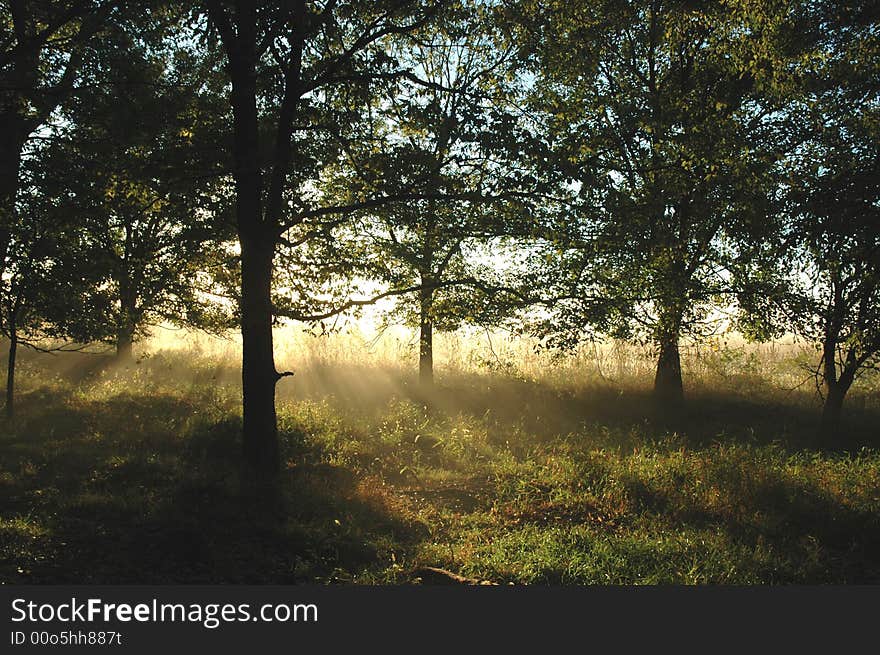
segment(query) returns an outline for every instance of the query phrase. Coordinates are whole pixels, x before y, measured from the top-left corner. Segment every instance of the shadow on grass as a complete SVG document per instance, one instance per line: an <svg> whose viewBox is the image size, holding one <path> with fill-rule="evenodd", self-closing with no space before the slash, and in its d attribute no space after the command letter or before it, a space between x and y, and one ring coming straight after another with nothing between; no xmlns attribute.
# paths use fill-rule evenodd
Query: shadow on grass
<svg viewBox="0 0 880 655"><path fill-rule="evenodd" d="M315 464L290 467L283 472L279 493L273 502L255 503L241 484L239 472L239 423L236 417L199 419L200 408L174 396L147 397L124 394L94 403L36 391L21 400L21 418L0 437L0 492L3 498L0 533L0 580L9 583L280 583L345 580L389 554L382 551L388 539L405 540L424 535L422 525L391 516L381 494L371 490L345 467ZM284 435L285 441L296 440L298 435Z"/></svg>
<svg viewBox="0 0 880 655"><path fill-rule="evenodd" d="M653 404L647 392L603 387L566 389L499 376L468 375L442 380L433 394L423 395L409 378L394 378L387 371L374 380L355 370L342 381L326 372L313 389L291 386L281 396L335 398L307 428L292 420L281 435L285 467L273 502L256 502L239 476L239 421L230 404L214 394L214 371L204 367L191 387L135 389L130 384L92 394L77 386L37 387L20 395L18 419L0 427L0 581L16 583L282 583L307 581L408 580L396 562L435 554L416 564L482 566L479 557L447 562L431 549L464 525L479 525L459 551L473 553L513 538L526 526L534 529L534 542L513 543L509 568L572 528L581 532L544 563L532 582L593 582L592 575L619 567L621 581L640 567L656 567L662 580L680 581L679 563L692 556L709 567L713 554L698 544L710 533L719 540L725 571L740 567L737 580L784 582L880 582L880 527L874 501L848 502L837 487L844 483L872 484L838 462L824 480L825 459L800 478L786 462L789 454L810 449L817 407L756 393L754 398L711 392L692 393L683 412L672 418ZM868 410L852 416L849 449L877 444L877 416ZM610 554L576 574L568 562L602 541ZM563 458L578 474L572 480L551 465ZM637 463L643 449L653 448L661 463ZM515 494L507 497L498 467L505 467ZM761 444L777 444L771 458L762 461ZM485 441L466 431L473 425L485 426Z"/></svg>
<svg viewBox="0 0 880 655"><path fill-rule="evenodd" d="M872 508L845 502L813 480L795 478L789 475L739 470L731 476L718 475L709 484L716 490L711 501L694 490L693 485L681 480L677 486L659 487L632 476L624 482L637 512L649 515L668 526L668 531L708 531L723 535L726 541L752 553L760 549L775 556L775 565L761 572L758 578L775 584L880 583L880 517Z"/></svg>
<svg viewBox="0 0 880 655"><path fill-rule="evenodd" d="M512 481L484 524L494 535L456 545L456 550L470 552L462 570L468 575L535 584L733 583L742 584L880 584L880 515L876 510L877 460L823 460L816 463L801 455L788 459L779 448L718 444L701 451L666 449L664 444L652 444L632 454L571 449L543 451L542 458L570 457L570 477L554 479L547 473Z"/></svg>
<svg viewBox="0 0 880 655"><path fill-rule="evenodd" d="M790 451L815 449L820 408L814 398L787 395L771 388L763 388L758 379L750 397L725 390L699 389L688 393L684 405L678 409L656 404L649 389L623 389L600 385L563 390L537 381L473 375L454 379L452 384L440 386L432 396L421 394L413 384L408 398L433 407L441 413L467 412L474 416L489 417L501 427L516 425L538 438L551 439L595 427L610 428L620 435L636 431L640 438L661 439L674 432L694 448L722 440L760 444L780 443ZM864 447L880 448L880 410L847 408L837 452L856 452Z"/></svg>

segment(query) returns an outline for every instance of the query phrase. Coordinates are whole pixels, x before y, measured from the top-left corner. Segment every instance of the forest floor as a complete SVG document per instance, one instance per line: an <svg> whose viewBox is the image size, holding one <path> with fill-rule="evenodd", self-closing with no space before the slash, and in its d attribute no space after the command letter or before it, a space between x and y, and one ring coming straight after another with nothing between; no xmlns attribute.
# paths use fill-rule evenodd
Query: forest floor
<svg viewBox="0 0 880 655"><path fill-rule="evenodd" d="M880 414L875 407L852 408L840 451L819 453L812 446L818 409L810 393L779 395L758 379L730 388L689 388L686 411L673 419L654 406L644 388L585 382L555 383L490 370L441 374L430 398L418 392L413 377L392 369L312 367L278 389L283 468L277 498L256 505L241 484L237 372L233 365L193 355L185 363L161 353L130 368L107 369L102 358L82 356L88 364L59 371L35 356L23 361L16 417L0 426L0 583L343 583L394 584L432 581L426 567L436 567L473 579L503 584L880 583Z"/></svg>

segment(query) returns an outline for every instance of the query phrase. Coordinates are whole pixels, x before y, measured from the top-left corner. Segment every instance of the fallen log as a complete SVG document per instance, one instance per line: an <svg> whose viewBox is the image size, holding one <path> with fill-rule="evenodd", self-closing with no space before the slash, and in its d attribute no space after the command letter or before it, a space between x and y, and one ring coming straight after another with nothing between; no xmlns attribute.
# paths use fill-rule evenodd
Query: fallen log
<svg viewBox="0 0 880 655"><path fill-rule="evenodd" d="M422 584L432 584L436 585L449 584L475 585L484 586L495 586L499 584L492 581L466 577L442 568L428 566L424 566L413 571L413 578Z"/></svg>

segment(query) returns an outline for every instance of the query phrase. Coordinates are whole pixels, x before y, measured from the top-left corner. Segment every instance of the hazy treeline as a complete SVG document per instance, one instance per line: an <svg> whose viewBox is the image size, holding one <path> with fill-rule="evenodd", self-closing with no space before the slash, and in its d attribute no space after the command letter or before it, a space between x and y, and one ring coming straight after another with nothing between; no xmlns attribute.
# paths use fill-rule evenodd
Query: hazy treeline
<svg viewBox="0 0 880 655"><path fill-rule="evenodd" d="M164 321L214 332L239 327L242 336L243 440L246 463L262 474L279 468L274 388L290 372L276 371L272 327L282 320L302 321L323 329L327 320L390 297L397 299L386 319L419 328L419 379L427 389L433 380L433 334L466 324L517 329L552 349L572 349L589 340L610 336L650 345L656 359L654 394L671 412L684 401L680 344L729 326L758 341L793 332L817 346L816 371L824 390L821 438L833 446L847 392L859 374L877 364L880 351L880 5L876 3L766 1L594 0L490 2L463 0L121 2L117 0L3 0L0 39L0 329L9 340L6 409L12 416L17 348L82 349L110 343L124 362L150 326Z"/></svg>

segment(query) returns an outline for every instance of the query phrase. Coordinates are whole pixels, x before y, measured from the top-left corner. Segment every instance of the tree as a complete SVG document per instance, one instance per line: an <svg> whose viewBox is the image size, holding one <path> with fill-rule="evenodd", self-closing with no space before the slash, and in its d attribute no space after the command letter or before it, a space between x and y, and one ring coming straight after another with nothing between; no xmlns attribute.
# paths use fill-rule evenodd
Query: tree
<svg viewBox="0 0 880 655"><path fill-rule="evenodd" d="M869 125L853 125L854 130L838 127L823 132L819 164L800 182L802 198L797 204L792 229L797 230L798 241L795 247L800 256L791 271L801 273L800 280L793 278L790 290L796 292L800 306L797 311L799 333L821 344L821 372L825 393L820 431L823 445L831 446L837 439L845 396L859 374L880 361L880 199L880 133L877 129L879 115L875 105ZM802 283L804 279L811 280L808 288Z"/></svg>
<svg viewBox="0 0 880 655"><path fill-rule="evenodd" d="M7 413L12 414L16 350L23 335L52 325L45 318L51 314L63 324L67 322L55 310L79 296L73 292L65 296L47 295L49 280L55 285L53 293L64 290L66 282L45 273L64 269L54 263L61 260L59 253L68 243L49 233L43 212L47 205L35 209L32 204L34 182L31 178L28 202L20 206L23 167L27 164L35 133L44 126L59 106L77 90L80 69L92 42L106 25L138 13L138 9L123 12L117 1L74 0L49 3L24 0L10 0L3 3L0 25L0 274L4 295L4 331L10 339L7 378ZM25 222L20 225L15 222L21 218Z"/></svg>
<svg viewBox="0 0 880 655"><path fill-rule="evenodd" d="M668 408L682 402L683 388L679 346L682 336L702 333L708 312L732 292L730 269L738 255L737 244L755 238L761 227L776 157L773 107L762 101L753 71L761 65L760 50L743 62L742 51L759 42L747 15L733 3L634 0L627 2L579 2L538 14L535 3L522 3L516 37L523 45L525 60L536 73L531 105L543 126L547 158L555 166L563 189L571 196L536 254L546 272L543 295L550 313L537 323L537 332L555 345L569 346L596 332L644 339L654 345L657 356L654 394Z"/></svg>
<svg viewBox="0 0 880 655"><path fill-rule="evenodd" d="M36 129L47 122L52 113L76 88L77 76L90 43L118 8L119 2L94 0L64 0L49 3L30 0L9 0L3 3L0 18L0 132L0 276L3 272L11 234L15 200L19 187L19 176L26 147Z"/></svg>
<svg viewBox="0 0 880 655"><path fill-rule="evenodd" d="M275 385L286 374L276 371L273 349L273 265L279 241L292 230L301 231L307 241L313 233L310 220L342 214L374 199L362 199L352 207L323 206L313 190L333 140L323 136L351 126L337 123L339 116L355 120L357 112L334 111L338 106L366 105L372 81L401 73L385 52L385 42L393 36L407 33L430 20L441 5L410 0L385 0L373 3L327 1L323 4L296 0L286 3L211 0L202 5L225 53L233 120L233 154L236 209L236 228L241 251L240 313L242 338L243 432L244 460L252 471L272 475L280 468L275 407Z"/></svg>
<svg viewBox="0 0 880 655"><path fill-rule="evenodd" d="M832 1L812 4L801 18L799 38L804 52L788 72L786 117L797 126L800 144L785 157L782 186L784 204L773 222L776 237L756 247L760 251L745 275L749 282L741 299L745 331L757 338L768 338L789 329L817 346L820 356L816 371L825 395L819 433L820 444L830 447L838 443L844 399L859 374L877 364L880 357L880 82L880 43L877 14L868 7L845 7Z"/></svg>
<svg viewBox="0 0 880 655"><path fill-rule="evenodd" d="M461 2L444 14L442 21L396 42L394 55L414 72L394 79L373 110L373 139L346 144L344 161L325 183L326 193L345 204L365 195L408 198L359 212L355 221L334 233L334 253L324 253L324 260L347 260L346 275L357 274L382 286L386 294L397 296L397 305L385 317L396 317L419 330L419 379L424 388L433 386L433 336L435 329L452 330L481 313L480 306L493 301L493 294L487 292L492 268L484 262L488 244L521 231L523 186L505 155L514 131L507 103L512 88L505 76L509 50L497 48L491 37L491 15L480 7Z"/></svg>
<svg viewBox="0 0 880 655"><path fill-rule="evenodd" d="M92 274L92 260L86 255L82 228L76 215L70 213L64 205L63 195L53 183L45 183L46 172L40 159L30 157L22 170L23 188L18 195L15 207L15 220L10 223L6 270L0 282L0 332L9 339L7 364L5 410L7 418L12 418L14 413L16 363L18 348L22 345L43 351L82 348L78 345L103 337L105 325L101 318L101 307L93 304L96 298Z"/></svg>
<svg viewBox="0 0 880 655"><path fill-rule="evenodd" d="M95 292L104 297L105 317L120 361L131 361L133 343L149 326L163 321L204 328L223 326L222 314L199 289L209 283L205 272L216 255L217 243L230 237L224 223L220 174L226 171L219 142L224 116L209 62L197 60L197 54L159 34L132 33L118 28L105 36L101 54L88 63L83 73L91 85L72 99L63 114L67 126L51 141L43 156L52 170L48 173L63 189L66 206L81 215L87 229L87 257L94 263Z"/></svg>

